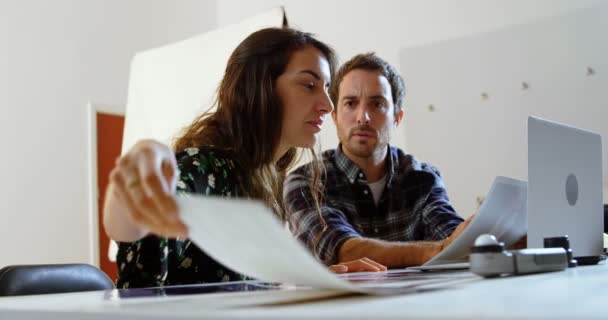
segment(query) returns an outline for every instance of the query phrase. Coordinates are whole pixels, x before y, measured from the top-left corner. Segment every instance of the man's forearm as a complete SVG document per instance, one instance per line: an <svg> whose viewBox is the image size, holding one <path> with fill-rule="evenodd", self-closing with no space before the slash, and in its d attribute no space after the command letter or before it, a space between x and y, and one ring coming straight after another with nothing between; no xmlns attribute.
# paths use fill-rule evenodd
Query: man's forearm
<svg viewBox="0 0 608 320"><path fill-rule="evenodd" d="M425 241L403 242L391 242L367 238L351 238L344 242L339 250L338 263L360 259L366 257L375 261L388 267L401 267L422 265L431 258L442 250L443 246L443 241Z"/></svg>

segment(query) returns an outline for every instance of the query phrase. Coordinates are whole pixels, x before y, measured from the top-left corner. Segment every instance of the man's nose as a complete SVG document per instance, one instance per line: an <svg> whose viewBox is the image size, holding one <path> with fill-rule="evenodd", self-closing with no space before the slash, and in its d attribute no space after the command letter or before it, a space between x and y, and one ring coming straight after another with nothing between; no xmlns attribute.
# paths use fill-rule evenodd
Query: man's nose
<svg viewBox="0 0 608 320"><path fill-rule="evenodd" d="M357 114L357 124L361 125L362 124L368 124L370 123L370 119L369 114L366 108L362 106L361 106L358 111Z"/></svg>

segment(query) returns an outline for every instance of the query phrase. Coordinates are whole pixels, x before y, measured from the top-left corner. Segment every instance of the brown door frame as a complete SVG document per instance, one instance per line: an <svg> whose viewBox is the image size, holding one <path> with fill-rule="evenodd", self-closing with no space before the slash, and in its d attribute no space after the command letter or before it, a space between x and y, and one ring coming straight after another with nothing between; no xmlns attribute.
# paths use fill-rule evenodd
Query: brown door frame
<svg viewBox="0 0 608 320"><path fill-rule="evenodd" d="M87 119L88 135L87 144L88 166L87 170L88 184L88 211L89 247L89 252L88 263L100 269L100 254L104 254L108 255L109 259L113 261L108 252L104 253L100 253L99 232L100 228L99 213L100 209L98 203L99 198L97 152L98 147L97 142L97 114L101 113L121 116L125 116L124 108L89 102L87 105Z"/></svg>

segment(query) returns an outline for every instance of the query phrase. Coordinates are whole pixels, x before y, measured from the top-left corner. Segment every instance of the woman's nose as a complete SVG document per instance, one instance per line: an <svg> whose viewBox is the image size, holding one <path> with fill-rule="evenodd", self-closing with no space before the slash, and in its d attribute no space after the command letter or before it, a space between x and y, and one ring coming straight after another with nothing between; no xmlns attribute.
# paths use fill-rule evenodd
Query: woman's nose
<svg viewBox="0 0 608 320"><path fill-rule="evenodd" d="M317 109L320 113L325 114L332 112L334 108L333 103L327 92L324 92L323 95L322 100L318 105L318 109Z"/></svg>

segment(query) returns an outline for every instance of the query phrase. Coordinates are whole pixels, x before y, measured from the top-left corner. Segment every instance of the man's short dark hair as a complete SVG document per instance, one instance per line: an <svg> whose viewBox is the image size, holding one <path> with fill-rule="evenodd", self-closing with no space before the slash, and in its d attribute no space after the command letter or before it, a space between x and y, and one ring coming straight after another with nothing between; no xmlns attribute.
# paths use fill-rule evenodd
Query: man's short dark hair
<svg viewBox="0 0 608 320"><path fill-rule="evenodd" d="M344 77L351 71L358 69L373 71L378 71L385 77L386 77L390 85L395 109L395 114L403 108L403 102L405 94L405 88L404 81L394 67L379 57L373 52L361 54L355 56L341 66L332 82L330 90L330 96L337 110L339 95L339 87Z"/></svg>

